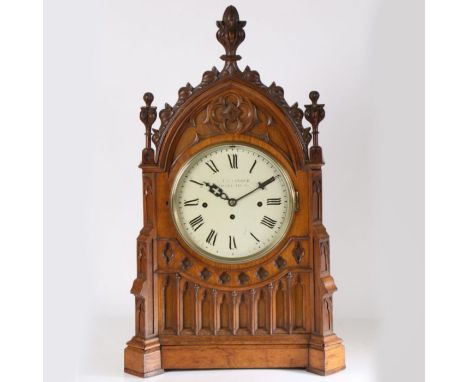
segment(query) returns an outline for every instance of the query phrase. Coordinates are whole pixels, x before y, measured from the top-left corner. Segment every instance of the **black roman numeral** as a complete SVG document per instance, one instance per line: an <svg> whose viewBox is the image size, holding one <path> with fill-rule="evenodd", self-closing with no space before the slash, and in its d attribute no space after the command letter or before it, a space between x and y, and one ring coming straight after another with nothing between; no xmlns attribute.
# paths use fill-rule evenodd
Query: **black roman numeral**
<svg viewBox="0 0 468 382"><path fill-rule="evenodd" d="M228 154L229 164L230 162L230 167L233 169L238 169L238 159L237 154L233 154L231 158L231 156L232 155Z"/></svg>
<svg viewBox="0 0 468 382"><path fill-rule="evenodd" d="M203 183L198 182L194 180L190 179L189 181L196 184L203 186Z"/></svg>
<svg viewBox="0 0 468 382"><path fill-rule="evenodd" d="M249 173L253 173L252 172L257 162L255 159L249 171Z"/></svg>
<svg viewBox="0 0 468 382"><path fill-rule="evenodd" d="M251 231L250 234L257 242L261 242L260 241Z"/></svg>
<svg viewBox="0 0 468 382"><path fill-rule="evenodd" d="M197 206L199 204L199 200L198 198L196 199L185 201L184 202L184 206Z"/></svg>
<svg viewBox="0 0 468 382"><path fill-rule="evenodd" d="M275 227L274 226L278 222L273 219L269 218L271 217L264 216L262 220L261 219L261 224L262 224L266 226L271 229Z"/></svg>
<svg viewBox="0 0 468 382"><path fill-rule="evenodd" d="M217 167L213 161L214 160L210 160L204 163L214 172L212 173L216 173L219 172L219 171Z"/></svg>
<svg viewBox="0 0 468 382"><path fill-rule="evenodd" d="M267 201L267 205L280 205L281 203L281 198L268 198Z"/></svg>
<svg viewBox="0 0 468 382"><path fill-rule="evenodd" d="M194 231L198 230L204 223L203 218L201 215L199 215L193 219L189 221L189 223Z"/></svg>
<svg viewBox="0 0 468 382"><path fill-rule="evenodd" d="M213 246L215 245L217 237L218 234L212 229L211 229L209 234L208 235L205 241Z"/></svg>
<svg viewBox="0 0 468 382"><path fill-rule="evenodd" d="M237 249L235 238L234 236L229 236L229 249Z"/></svg>

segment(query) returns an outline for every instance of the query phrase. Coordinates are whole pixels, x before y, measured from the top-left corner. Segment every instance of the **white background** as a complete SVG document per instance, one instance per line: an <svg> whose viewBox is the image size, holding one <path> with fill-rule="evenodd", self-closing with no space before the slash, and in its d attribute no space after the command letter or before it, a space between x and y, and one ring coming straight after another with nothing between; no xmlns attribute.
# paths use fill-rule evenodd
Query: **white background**
<svg viewBox="0 0 468 382"><path fill-rule="evenodd" d="M348 369L328 380L380 380L421 381L423 371L424 167L423 95L424 89L423 2L419 1L236 1L242 21L247 19L246 39L239 49L241 63L259 71L265 84L275 81L285 89L286 100L304 105L310 90L319 90L328 114L320 127L320 142L324 151L324 220L331 237L332 272L340 290L335 295L335 328L347 347ZM143 126L137 118L144 91L154 91L156 106L176 102L178 88L189 81L195 86L200 81L203 71L222 64L218 57L224 51L215 38L215 21L220 19L227 3L216 1L181 2L137 1L92 1L70 2L48 0L45 5L45 133L44 137L45 243L44 283L45 301L45 373L47 381L88 380L135 380L122 374L124 344L133 334L133 300L129 291L135 272L135 239L142 222L140 173L137 167L144 142ZM167 373L159 380L237 378L254 372L225 372ZM255 372L258 378L276 378L319 379L301 371Z"/></svg>

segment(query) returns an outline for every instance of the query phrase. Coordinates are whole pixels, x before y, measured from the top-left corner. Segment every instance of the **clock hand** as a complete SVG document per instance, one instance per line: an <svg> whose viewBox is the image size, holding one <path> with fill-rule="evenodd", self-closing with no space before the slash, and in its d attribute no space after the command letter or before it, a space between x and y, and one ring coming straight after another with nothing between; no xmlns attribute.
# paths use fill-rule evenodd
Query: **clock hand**
<svg viewBox="0 0 468 382"><path fill-rule="evenodd" d="M265 181L261 183L259 183L259 188L260 188L264 189L265 187L266 186L271 183L276 179L273 175L272 177L271 177Z"/></svg>
<svg viewBox="0 0 468 382"><path fill-rule="evenodd" d="M273 176L263 182L259 182L257 187L249 192L236 199L233 199L237 202L236 203L240 200L251 194L257 190L259 189L263 189L269 184L273 182L276 178Z"/></svg>
<svg viewBox="0 0 468 382"><path fill-rule="evenodd" d="M204 182L205 185L209 187L209 192L218 197L224 200L231 200L225 192L220 187L213 183L213 184L207 183L209 182Z"/></svg>

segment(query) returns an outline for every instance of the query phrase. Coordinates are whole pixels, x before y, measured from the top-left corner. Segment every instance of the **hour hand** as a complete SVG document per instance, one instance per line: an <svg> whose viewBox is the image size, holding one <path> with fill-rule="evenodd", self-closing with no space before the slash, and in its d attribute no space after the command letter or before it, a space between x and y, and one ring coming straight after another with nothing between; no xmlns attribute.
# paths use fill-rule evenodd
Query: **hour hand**
<svg viewBox="0 0 468 382"><path fill-rule="evenodd" d="M207 183L209 182L204 182L205 185L208 186L209 190L209 192L218 197L224 200L228 200L229 198L225 192L220 187L213 183L214 184Z"/></svg>

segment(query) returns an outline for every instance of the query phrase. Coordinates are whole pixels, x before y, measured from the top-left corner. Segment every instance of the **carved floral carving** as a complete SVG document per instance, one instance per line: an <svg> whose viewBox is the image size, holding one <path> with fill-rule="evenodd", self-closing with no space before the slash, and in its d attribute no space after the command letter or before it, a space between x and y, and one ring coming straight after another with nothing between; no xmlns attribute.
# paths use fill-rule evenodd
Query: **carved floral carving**
<svg viewBox="0 0 468 382"><path fill-rule="evenodd" d="M211 124L223 133L242 133L254 127L258 121L257 110L255 105L251 101L233 93L232 94L224 95L208 105L206 109L206 117L203 122L206 124Z"/></svg>
<svg viewBox="0 0 468 382"><path fill-rule="evenodd" d="M210 83L214 82L220 78L220 73L216 67L214 67L209 71L205 71L202 76L202 80L200 85L193 91L198 90L198 88L202 88L207 85L212 84Z"/></svg>
<svg viewBox="0 0 468 382"><path fill-rule="evenodd" d="M174 108L178 108L179 107L190 97L193 92L194 89L190 83L187 83L185 86L180 88L178 94L178 100L174 107Z"/></svg>

